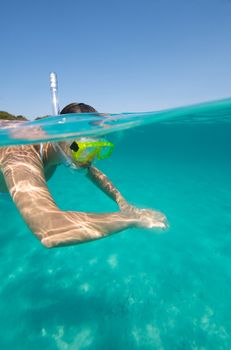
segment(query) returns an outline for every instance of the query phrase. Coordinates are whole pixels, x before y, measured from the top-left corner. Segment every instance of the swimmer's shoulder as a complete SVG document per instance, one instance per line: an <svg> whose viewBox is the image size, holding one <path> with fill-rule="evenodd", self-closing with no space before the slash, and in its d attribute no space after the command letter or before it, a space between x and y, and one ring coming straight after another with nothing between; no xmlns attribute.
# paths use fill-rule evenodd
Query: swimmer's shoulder
<svg viewBox="0 0 231 350"><path fill-rule="evenodd" d="M45 169L50 173L48 174L53 174L54 171L58 163L54 157L53 148L50 143L46 143L42 144L38 144L18 145L12 146L0 147L0 171L3 160L12 159L21 161L23 154L25 154L24 161L25 163L30 161L33 157L34 160L36 158L41 160ZM8 120L4 119L4 120L0 118L0 130L8 128L12 130L14 134L16 128L29 121L27 120ZM36 130L37 134L38 132L37 128ZM53 169L47 169L51 167Z"/></svg>
<svg viewBox="0 0 231 350"><path fill-rule="evenodd" d="M19 153L23 151L33 151L34 154L35 149L38 154L39 152L39 146L37 145L19 145L15 146L6 146L0 147L0 161L3 156L7 154L7 155ZM29 121L27 120L18 120L15 116L15 119L8 119L10 120L0 118L0 130L6 129L11 128L9 129L14 129L23 124Z"/></svg>

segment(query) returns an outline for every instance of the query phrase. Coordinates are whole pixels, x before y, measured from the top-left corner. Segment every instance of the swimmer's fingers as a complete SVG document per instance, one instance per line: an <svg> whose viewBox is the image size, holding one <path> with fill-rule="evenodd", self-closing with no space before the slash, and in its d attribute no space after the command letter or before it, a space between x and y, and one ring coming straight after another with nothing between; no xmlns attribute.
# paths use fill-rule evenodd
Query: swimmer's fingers
<svg viewBox="0 0 231 350"><path fill-rule="evenodd" d="M157 229L166 230L169 226L166 216L162 213L158 211L156 211L149 209L139 209L138 212L140 216L140 223L141 227L145 227L151 229Z"/></svg>
<svg viewBox="0 0 231 350"><path fill-rule="evenodd" d="M139 227L151 229L159 229L163 230L167 229L169 225L166 216L162 213L161 212L150 209L140 209L128 204L123 210L127 215L131 217L136 218L137 222L137 227Z"/></svg>

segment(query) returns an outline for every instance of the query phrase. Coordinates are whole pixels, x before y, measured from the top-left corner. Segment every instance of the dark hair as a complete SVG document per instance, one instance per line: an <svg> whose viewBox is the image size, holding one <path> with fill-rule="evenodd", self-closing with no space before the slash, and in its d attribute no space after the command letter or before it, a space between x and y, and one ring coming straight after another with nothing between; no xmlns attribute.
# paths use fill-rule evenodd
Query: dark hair
<svg viewBox="0 0 231 350"><path fill-rule="evenodd" d="M89 105L82 103L71 103L64 107L60 113L61 114L78 113L93 113L97 112L94 108Z"/></svg>

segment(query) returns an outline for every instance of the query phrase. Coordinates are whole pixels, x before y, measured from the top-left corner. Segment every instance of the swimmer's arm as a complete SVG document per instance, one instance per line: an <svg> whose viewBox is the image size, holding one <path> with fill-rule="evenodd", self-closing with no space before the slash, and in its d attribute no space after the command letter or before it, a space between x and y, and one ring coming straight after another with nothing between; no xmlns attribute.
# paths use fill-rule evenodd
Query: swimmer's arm
<svg viewBox="0 0 231 350"><path fill-rule="evenodd" d="M19 151L7 152L7 155L1 159L1 166L7 186L12 197L23 218L27 224L44 246L49 248L54 247L78 244L98 239L131 227L137 227L140 221L132 215L121 213L116 213L96 214L77 212L69 212L60 210L55 203L46 185L41 159L35 150L26 147Z"/></svg>
<svg viewBox="0 0 231 350"><path fill-rule="evenodd" d="M107 176L94 166L90 166L88 169L87 176L92 182L106 194L113 200L117 203L120 209L123 210L123 208L127 207L128 205L127 201L125 199L119 191L107 177Z"/></svg>

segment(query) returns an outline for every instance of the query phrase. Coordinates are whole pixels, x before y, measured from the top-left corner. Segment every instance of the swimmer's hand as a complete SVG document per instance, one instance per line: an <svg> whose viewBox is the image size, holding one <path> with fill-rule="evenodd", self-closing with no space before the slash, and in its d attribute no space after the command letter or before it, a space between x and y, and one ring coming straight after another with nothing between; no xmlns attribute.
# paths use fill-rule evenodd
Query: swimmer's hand
<svg viewBox="0 0 231 350"><path fill-rule="evenodd" d="M168 228L168 222L166 216L162 213L161 212L150 209L140 209L133 206L129 204L128 204L122 208L122 212L127 214L130 218L135 219L137 228L159 229L164 230Z"/></svg>

